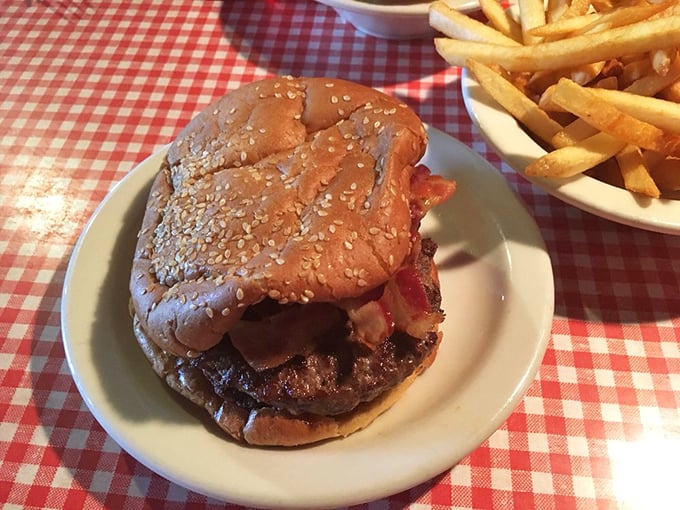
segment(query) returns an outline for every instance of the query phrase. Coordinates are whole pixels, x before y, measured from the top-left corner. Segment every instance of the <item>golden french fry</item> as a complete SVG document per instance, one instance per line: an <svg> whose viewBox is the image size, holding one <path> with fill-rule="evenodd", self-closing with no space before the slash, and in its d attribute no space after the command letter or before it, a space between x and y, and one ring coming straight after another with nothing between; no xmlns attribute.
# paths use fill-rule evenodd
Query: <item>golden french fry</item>
<svg viewBox="0 0 680 510"><path fill-rule="evenodd" d="M569 0L547 0L546 15L546 20L551 23L556 21L560 19L569 6Z"/></svg>
<svg viewBox="0 0 680 510"><path fill-rule="evenodd" d="M582 16L586 14L590 7L590 0L571 0L569 5L562 15L562 18L566 18Z"/></svg>
<svg viewBox="0 0 680 510"><path fill-rule="evenodd" d="M554 136L551 141L552 146L556 148L560 148L576 144L583 140L588 138L598 133L600 131L589 124L581 118L577 118Z"/></svg>
<svg viewBox="0 0 680 510"><path fill-rule="evenodd" d="M572 81L564 78L559 81L552 94L551 100L575 115L582 118L595 127L628 143L664 154L676 155L680 153L680 136L666 132L653 125L626 114L614 106L597 97L593 91L578 85Z"/></svg>
<svg viewBox="0 0 680 510"><path fill-rule="evenodd" d="M559 69L561 70L539 71L531 74L526 81L526 90L531 92L534 95L540 96L544 95L549 88L557 83L561 78L569 76L569 69Z"/></svg>
<svg viewBox="0 0 680 510"><path fill-rule="evenodd" d="M552 119L510 82L487 66L478 62L468 61L467 66L473 74L483 89L514 117L523 124L537 136L548 143L563 127Z"/></svg>
<svg viewBox="0 0 680 510"><path fill-rule="evenodd" d="M543 0L517 0L520 14L520 24L522 32L522 39L525 45L530 45L535 44L541 41L540 37L532 35L531 30L546 24L546 17L544 9L544 4Z"/></svg>
<svg viewBox="0 0 680 510"><path fill-rule="evenodd" d="M429 9L429 24L433 27L449 37L467 41L474 41L501 45L520 46L520 43L500 33L493 28L462 13L450 7L444 1L437 1L432 4Z"/></svg>
<svg viewBox="0 0 680 510"><path fill-rule="evenodd" d="M674 4L674 0L663 2L615 8L608 12L602 14L590 24L575 30L574 35L598 32L613 28L632 24L641 21L650 19L651 17L664 11Z"/></svg>
<svg viewBox="0 0 680 510"><path fill-rule="evenodd" d="M503 46L471 41L462 41L446 38L435 38L435 47L439 54L452 65L464 66L466 60L471 59L487 64L501 63L507 71L533 71L559 69L568 65L574 66L611 59L625 54L646 52L661 47L680 46L680 16L669 16L663 18L641 22L605 31L582 35L558 41L554 41L525 46Z"/></svg>
<svg viewBox="0 0 680 510"><path fill-rule="evenodd" d="M605 65L604 61L581 65L571 69L571 80L579 84L584 85L589 83L593 80L600 74Z"/></svg>
<svg viewBox="0 0 680 510"><path fill-rule="evenodd" d="M663 90L669 88L680 79L680 58L676 58L674 62L670 65L668 73L664 76L653 73L643 76L639 78L629 85L625 86L625 91L645 96L652 96L657 94Z"/></svg>
<svg viewBox="0 0 680 510"><path fill-rule="evenodd" d="M672 64L668 75L664 76L652 75L643 77L633 83L625 89L626 92L633 93L642 96L652 96L663 90L668 90L669 85L680 79L680 59L676 59L676 61ZM552 146L558 148L573 144L594 134L598 130L591 126L583 118L578 118L559 132L552 138ZM546 103L550 105L549 98L545 98ZM551 105L550 108L557 109L557 106Z"/></svg>
<svg viewBox="0 0 680 510"><path fill-rule="evenodd" d="M611 158L627 144L623 141L619 140L605 133L598 133L575 144L554 150L535 160L525 168L525 172L528 176L562 178L570 177L582 173Z"/></svg>
<svg viewBox="0 0 680 510"><path fill-rule="evenodd" d="M595 63L579 66L568 71L566 69L563 74L568 72L569 74L558 76L557 73L553 73L556 79L554 83L546 87L540 97L538 104L544 110L550 112L565 112L564 108L550 100L557 82L563 77L568 78L580 85L585 85L593 81L600 73L605 64L604 62ZM615 77L611 77L617 84L618 82Z"/></svg>
<svg viewBox="0 0 680 510"><path fill-rule="evenodd" d="M521 27L513 17L509 10L504 9L502 5L496 0L479 0L481 10L488 20L491 26L504 35L518 42L522 42L522 34Z"/></svg>
<svg viewBox="0 0 680 510"><path fill-rule="evenodd" d="M603 15L599 13L593 12L580 16L576 16L568 18L561 18L531 29L530 34L534 36L543 38L547 40L567 37L571 35L576 31L590 25Z"/></svg>
<svg viewBox="0 0 680 510"><path fill-rule="evenodd" d="M674 133L680 134L680 104L670 101L653 97L647 97L623 91L592 88L588 90L603 101L615 107L626 114L653 125L663 130Z"/></svg>
<svg viewBox="0 0 680 510"><path fill-rule="evenodd" d="M638 147L631 145L627 145L615 155L623 180L624 186L627 190L645 195L654 198L658 198L661 193L645 164L643 157Z"/></svg>
<svg viewBox="0 0 680 510"><path fill-rule="evenodd" d="M652 63L647 54L639 59L626 63L620 76L620 80L623 86L626 87L642 77L648 76L655 74L652 65Z"/></svg>

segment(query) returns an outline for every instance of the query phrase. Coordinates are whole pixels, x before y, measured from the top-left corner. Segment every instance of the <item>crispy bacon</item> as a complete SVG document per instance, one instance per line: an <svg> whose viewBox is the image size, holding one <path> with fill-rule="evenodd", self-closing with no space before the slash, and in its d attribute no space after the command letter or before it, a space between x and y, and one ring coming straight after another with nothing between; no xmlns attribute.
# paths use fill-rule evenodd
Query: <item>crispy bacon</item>
<svg viewBox="0 0 680 510"><path fill-rule="evenodd" d="M421 238L418 230L421 220L430 209L448 199L455 192L456 184L438 175L433 175L425 165L417 165L411 178L411 232L413 245L411 255L387 283L358 297L344 300L336 304L314 303L269 311L263 316L241 321L229 332L233 344L253 368L259 371L277 366L297 355L305 355L313 350L317 340L342 318L344 311L349 322L350 338L374 349L397 330L402 331L422 340L444 317L438 306L432 303L427 290L429 275L419 273L416 264L421 254ZM428 258L427 264L433 264Z"/></svg>
<svg viewBox="0 0 680 510"><path fill-rule="evenodd" d="M411 202L412 220L417 219L418 223L431 208L447 200L455 191L457 182L446 179L440 175L430 173L429 168L421 164L416 166L410 180L411 192Z"/></svg>
<svg viewBox="0 0 680 510"><path fill-rule="evenodd" d="M426 284L413 265L407 265L401 269L385 285L382 295L377 299L368 301L362 300L347 300L340 304L346 311L351 324L352 333L351 338L364 344L369 348L373 349L397 330L403 331L414 337L422 339L444 318L442 313L436 305L431 302L426 288Z"/></svg>

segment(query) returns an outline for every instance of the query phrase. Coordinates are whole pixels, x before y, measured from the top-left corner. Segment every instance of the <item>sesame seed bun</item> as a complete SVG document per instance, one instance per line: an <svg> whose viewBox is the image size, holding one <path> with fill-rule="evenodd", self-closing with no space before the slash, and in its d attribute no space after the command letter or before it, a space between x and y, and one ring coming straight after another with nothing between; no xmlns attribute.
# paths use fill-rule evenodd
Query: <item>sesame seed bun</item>
<svg viewBox="0 0 680 510"><path fill-rule="evenodd" d="M133 261L130 287L135 336L156 373L172 388L202 408L234 439L252 444L290 446L343 436L364 427L392 404L435 357L440 339L438 324L443 318L432 241L420 239L411 188L414 168L425 152L427 137L420 119L403 102L373 89L338 79L285 77L253 82L229 93L201 112L182 130L171 145L151 189ZM407 325L396 331L388 309L378 339L367 342L354 321L374 322L369 315L384 305L365 296L386 293L405 266L419 283L428 320L415 332ZM359 310L368 301L377 308Z"/></svg>
<svg viewBox="0 0 680 510"><path fill-rule="evenodd" d="M241 316L246 307L267 297L282 302L334 301L358 295L386 281L410 254L408 186L412 168L424 154L427 138L421 121L406 105L379 91L346 81L316 78L298 79L277 78L252 83L231 92L196 116L170 146L167 160L153 184L135 254L130 288L134 306L145 332L164 349L183 356L215 346Z"/></svg>

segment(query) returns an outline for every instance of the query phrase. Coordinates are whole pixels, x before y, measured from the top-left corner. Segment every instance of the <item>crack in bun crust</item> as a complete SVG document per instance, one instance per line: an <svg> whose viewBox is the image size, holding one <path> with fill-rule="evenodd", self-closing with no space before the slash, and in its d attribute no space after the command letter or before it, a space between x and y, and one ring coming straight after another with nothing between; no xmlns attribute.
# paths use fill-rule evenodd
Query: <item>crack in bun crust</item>
<svg viewBox="0 0 680 510"><path fill-rule="evenodd" d="M409 252L409 171L422 157L427 142L423 125L414 112L396 99L371 88L335 79L311 78L275 78L251 83L229 93L197 115L170 146L167 159L153 183L135 254L130 288L134 306L146 333L165 350L184 356L213 347L242 315L244 308L267 297L282 302L334 301L359 294L384 282L401 264Z"/></svg>

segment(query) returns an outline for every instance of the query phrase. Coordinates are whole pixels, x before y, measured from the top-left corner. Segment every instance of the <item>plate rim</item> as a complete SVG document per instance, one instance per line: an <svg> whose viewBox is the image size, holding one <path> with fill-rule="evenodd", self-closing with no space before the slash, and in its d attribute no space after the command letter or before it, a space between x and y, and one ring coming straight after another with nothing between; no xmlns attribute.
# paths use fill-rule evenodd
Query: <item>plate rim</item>
<svg viewBox="0 0 680 510"><path fill-rule="evenodd" d="M462 67L460 81L463 100L467 113L477 129L487 143L505 163L524 178L544 191L566 203L584 211L620 224L664 234L680 235L680 200L668 199L656 199L639 196L620 188L602 182L583 174L564 179L553 179L528 176L523 169L536 158L547 153L544 149L522 130L517 121L483 90L468 68ZM514 131L521 136L510 137L506 135ZM597 196L599 200L588 200L589 195Z"/></svg>
<svg viewBox="0 0 680 510"><path fill-rule="evenodd" d="M140 179L141 169L165 150L166 146L150 155L137 165L120 181L114 186L98 206L86 224L77 241L67 268L61 302L62 336L67 361L77 387L87 406L99 423L120 447L141 463L160 475L190 490L225 501L246 505L277 507L329 507L356 504L388 496L428 480L454 465L476 448L497 429L515 409L533 380L539 368L550 338L554 311L554 284L551 264L539 228L526 210L524 220L533 242L537 243L537 255L543 263L543 271L550 276L544 283L544 292L551 297L542 303L543 307L539 315L543 322L538 326L540 338L535 339L530 365L522 368L522 375L503 405L489 421L492 425L482 430L461 457L452 462L447 459L436 465L432 464L417 476L404 477L387 487L358 495L344 494L339 496L317 495L316 499L302 502L294 499L280 500L281 495L271 494L254 496L250 491L246 490L232 496L210 490L177 477L176 473L157 465L150 466L148 459L140 458L139 452L130 451L129 443L119 430L112 430L110 422L103 413L101 405L92 399L89 388L78 376L78 354L68 326L71 317L69 307L69 289L77 269L78 255L99 215L111 198L118 193L135 178ZM514 201L516 207L525 208L523 204L499 173L483 158L461 142L434 128L428 127L432 147L437 143L453 144L457 150L464 151L479 164L498 187L506 190L509 200Z"/></svg>

